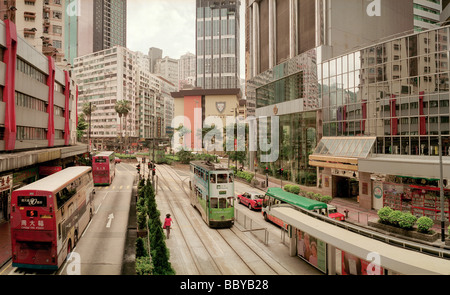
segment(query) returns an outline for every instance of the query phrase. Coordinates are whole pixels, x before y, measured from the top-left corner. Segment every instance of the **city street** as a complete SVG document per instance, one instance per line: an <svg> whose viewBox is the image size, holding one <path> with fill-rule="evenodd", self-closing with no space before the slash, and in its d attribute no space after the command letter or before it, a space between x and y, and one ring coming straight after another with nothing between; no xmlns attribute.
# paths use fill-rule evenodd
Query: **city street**
<svg viewBox="0 0 450 295"><path fill-rule="evenodd" d="M171 262L178 275L298 275L302 274L313 275L321 273L297 257L289 257L289 248L281 241L281 229L272 224L264 222L260 212L252 211L245 207L236 203L236 216L238 220L232 228L217 230L209 228L201 218L199 212L191 206L188 198L189 186L189 172L185 170L174 170L171 166L157 165L158 185L157 203L162 216L168 213L172 214L174 222L170 238L166 242L171 254ZM241 193L250 189L248 185L236 181L236 192ZM248 226L251 222L253 230L248 231ZM267 245L264 244L267 232Z"/></svg>
<svg viewBox="0 0 450 295"><path fill-rule="evenodd" d="M116 166L116 176L111 186L107 187L96 187L95 206L96 213L94 217L73 251L74 255L63 265L57 273L59 275L75 274L76 275L120 275L121 273L124 249L133 184L136 174L136 168L132 165L123 163ZM14 268L9 262L4 268L0 270L0 275L13 275L40 274L43 272L38 272Z"/></svg>

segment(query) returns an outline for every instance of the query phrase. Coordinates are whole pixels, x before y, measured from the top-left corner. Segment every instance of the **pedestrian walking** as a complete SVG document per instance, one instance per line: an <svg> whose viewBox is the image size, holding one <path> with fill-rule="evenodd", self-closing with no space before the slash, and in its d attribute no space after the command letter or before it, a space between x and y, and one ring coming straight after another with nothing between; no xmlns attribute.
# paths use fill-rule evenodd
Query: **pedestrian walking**
<svg viewBox="0 0 450 295"><path fill-rule="evenodd" d="M172 222L171 215L169 214L167 214L165 220L163 228L167 230L166 231L167 239L169 239L171 226Z"/></svg>

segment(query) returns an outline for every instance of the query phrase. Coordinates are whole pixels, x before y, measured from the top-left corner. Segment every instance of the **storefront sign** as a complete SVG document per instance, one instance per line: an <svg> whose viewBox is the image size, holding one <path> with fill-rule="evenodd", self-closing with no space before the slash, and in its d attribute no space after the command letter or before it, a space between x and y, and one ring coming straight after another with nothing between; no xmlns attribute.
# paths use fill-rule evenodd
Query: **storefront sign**
<svg viewBox="0 0 450 295"><path fill-rule="evenodd" d="M381 199L383 196L383 190L382 186L378 185L376 185L373 190L374 197L377 199Z"/></svg>

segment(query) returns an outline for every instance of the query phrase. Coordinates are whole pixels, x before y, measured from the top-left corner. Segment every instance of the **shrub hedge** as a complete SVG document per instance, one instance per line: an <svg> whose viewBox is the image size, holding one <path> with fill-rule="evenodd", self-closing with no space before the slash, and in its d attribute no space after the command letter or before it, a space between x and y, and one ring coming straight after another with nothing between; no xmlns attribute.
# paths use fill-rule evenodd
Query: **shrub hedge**
<svg viewBox="0 0 450 295"><path fill-rule="evenodd" d="M412 229L416 224L418 232L425 233L429 233L434 224L434 221L428 217L424 216L417 219L417 217L408 212L407 213L395 210L389 207L384 207L378 211L379 222L398 227L405 229Z"/></svg>
<svg viewBox="0 0 450 295"><path fill-rule="evenodd" d="M417 221L417 227L419 232L425 233L429 233L430 230L434 224L434 222L431 218L424 216L422 217L420 217Z"/></svg>
<svg viewBox="0 0 450 295"><path fill-rule="evenodd" d="M142 215L148 216L147 224L149 229L150 251L150 255L148 255L148 251L145 247L145 241L141 238L136 239L136 273L139 275L174 275L175 273L169 261L170 255L165 243L165 236L162 227L162 223L160 217L160 213L157 208L154 189L149 179L145 184L145 180L141 180L138 186L138 194L139 198L137 204L138 223L144 223L145 227L145 217L143 222L142 219Z"/></svg>

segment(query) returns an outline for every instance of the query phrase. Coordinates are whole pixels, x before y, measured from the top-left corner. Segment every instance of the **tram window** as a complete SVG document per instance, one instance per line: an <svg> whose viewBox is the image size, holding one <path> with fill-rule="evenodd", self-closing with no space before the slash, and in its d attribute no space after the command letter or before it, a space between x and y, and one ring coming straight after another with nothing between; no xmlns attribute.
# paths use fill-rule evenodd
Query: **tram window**
<svg viewBox="0 0 450 295"><path fill-rule="evenodd" d="M228 200L227 204L227 208L232 208L233 207L233 203L234 199L233 197L230 197L226 200Z"/></svg>
<svg viewBox="0 0 450 295"><path fill-rule="evenodd" d="M210 208L215 209L219 208L218 207L218 198L211 198L210 201Z"/></svg>
<svg viewBox="0 0 450 295"><path fill-rule="evenodd" d="M232 172L229 176L229 183L233 183L233 175Z"/></svg>
<svg viewBox="0 0 450 295"><path fill-rule="evenodd" d="M220 198L219 201L219 209L222 209L227 208L227 200L224 198Z"/></svg>
<svg viewBox="0 0 450 295"><path fill-rule="evenodd" d="M210 177L210 182L214 184L216 183L216 175L215 174L211 174Z"/></svg>
<svg viewBox="0 0 450 295"><path fill-rule="evenodd" d="M227 180L227 176L229 175L225 174L218 174L217 177L217 183L223 184L224 183L228 183Z"/></svg>

